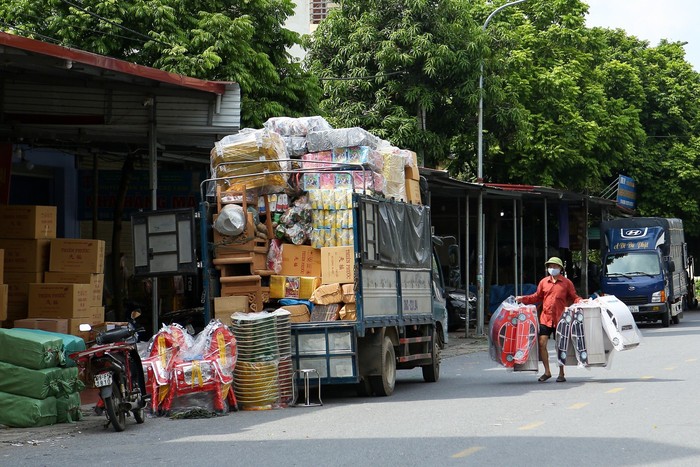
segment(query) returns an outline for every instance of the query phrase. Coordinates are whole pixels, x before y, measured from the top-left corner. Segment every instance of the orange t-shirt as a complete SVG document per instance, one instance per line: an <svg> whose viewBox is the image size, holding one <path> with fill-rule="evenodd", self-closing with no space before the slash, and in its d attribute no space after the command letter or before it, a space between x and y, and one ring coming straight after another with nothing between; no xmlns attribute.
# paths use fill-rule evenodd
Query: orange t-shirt
<svg viewBox="0 0 700 467"><path fill-rule="evenodd" d="M566 307L580 299L575 290L573 283L567 277L559 276L555 281L551 276L547 276L540 281L534 294L528 295L522 297L522 303L527 304L531 304L542 303L542 312L540 316L540 323L549 327L555 327L559 321Z"/></svg>

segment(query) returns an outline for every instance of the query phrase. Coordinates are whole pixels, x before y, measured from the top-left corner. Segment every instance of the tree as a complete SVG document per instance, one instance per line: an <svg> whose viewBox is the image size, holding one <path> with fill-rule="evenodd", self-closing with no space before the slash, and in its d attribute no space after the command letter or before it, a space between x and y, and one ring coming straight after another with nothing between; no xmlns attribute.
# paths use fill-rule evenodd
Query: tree
<svg viewBox="0 0 700 467"><path fill-rule="evenodd" d="M317 80L302 69L287 52L287 48L299 42L299 35L282 27L285 20L294 11L291 0L255 0L234 2L219 0L140 0L125 2L106 0L6 0L0 4L1 27L5 30L43 40L51 40L61 44L201 79L234 81L240 84L242 93L242 124L259 128L268 117L282 115L297 116L315 112L320 90Z"/></svg>

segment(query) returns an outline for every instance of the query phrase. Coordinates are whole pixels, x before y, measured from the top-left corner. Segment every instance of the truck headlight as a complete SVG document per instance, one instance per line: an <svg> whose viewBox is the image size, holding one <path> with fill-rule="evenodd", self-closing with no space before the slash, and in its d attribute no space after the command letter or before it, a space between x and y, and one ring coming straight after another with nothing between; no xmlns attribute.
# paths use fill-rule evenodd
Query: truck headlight
<svg viewBox="0 0 700 467"><path fill-rule="evenodd" d="M665 291L661 290L663 291L658 291L653 293L651 297L651 302L654 303L664 303L666 300L666 295Z"/></svg>

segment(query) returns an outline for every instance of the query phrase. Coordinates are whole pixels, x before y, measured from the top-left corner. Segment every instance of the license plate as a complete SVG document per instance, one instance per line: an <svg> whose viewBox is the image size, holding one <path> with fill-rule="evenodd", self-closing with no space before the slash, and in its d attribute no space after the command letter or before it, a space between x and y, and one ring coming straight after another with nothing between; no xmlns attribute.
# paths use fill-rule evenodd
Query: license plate
<svg viewBox="0 0 700 467"><path fill-rule="evenodd" d="M112 384L112 377L111 373L103 373L95 375L94 379L94 383L95 387L101 387L108 386Z"/></svg>
<svg viewBox="0 0 700 467"><path fill-rule="evenodd" d="M629 309L631 313L635 313L639 312L639 306L628 306Z"/></svg>

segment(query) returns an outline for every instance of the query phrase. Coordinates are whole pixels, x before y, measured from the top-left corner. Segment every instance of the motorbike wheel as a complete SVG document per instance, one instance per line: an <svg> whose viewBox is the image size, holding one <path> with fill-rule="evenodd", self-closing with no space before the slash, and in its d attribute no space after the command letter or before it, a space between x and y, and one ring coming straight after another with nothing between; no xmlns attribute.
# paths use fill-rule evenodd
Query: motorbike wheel
<svg viewBox="0 0 700 467"><path fill-rule="evenodd" d="M115 431L118 432L124 431L126 427L126 412L120 409L122 403L122 399L118 384L115 382L112 383L112 396L104 399L105 407L109 419Z"/></svg>

